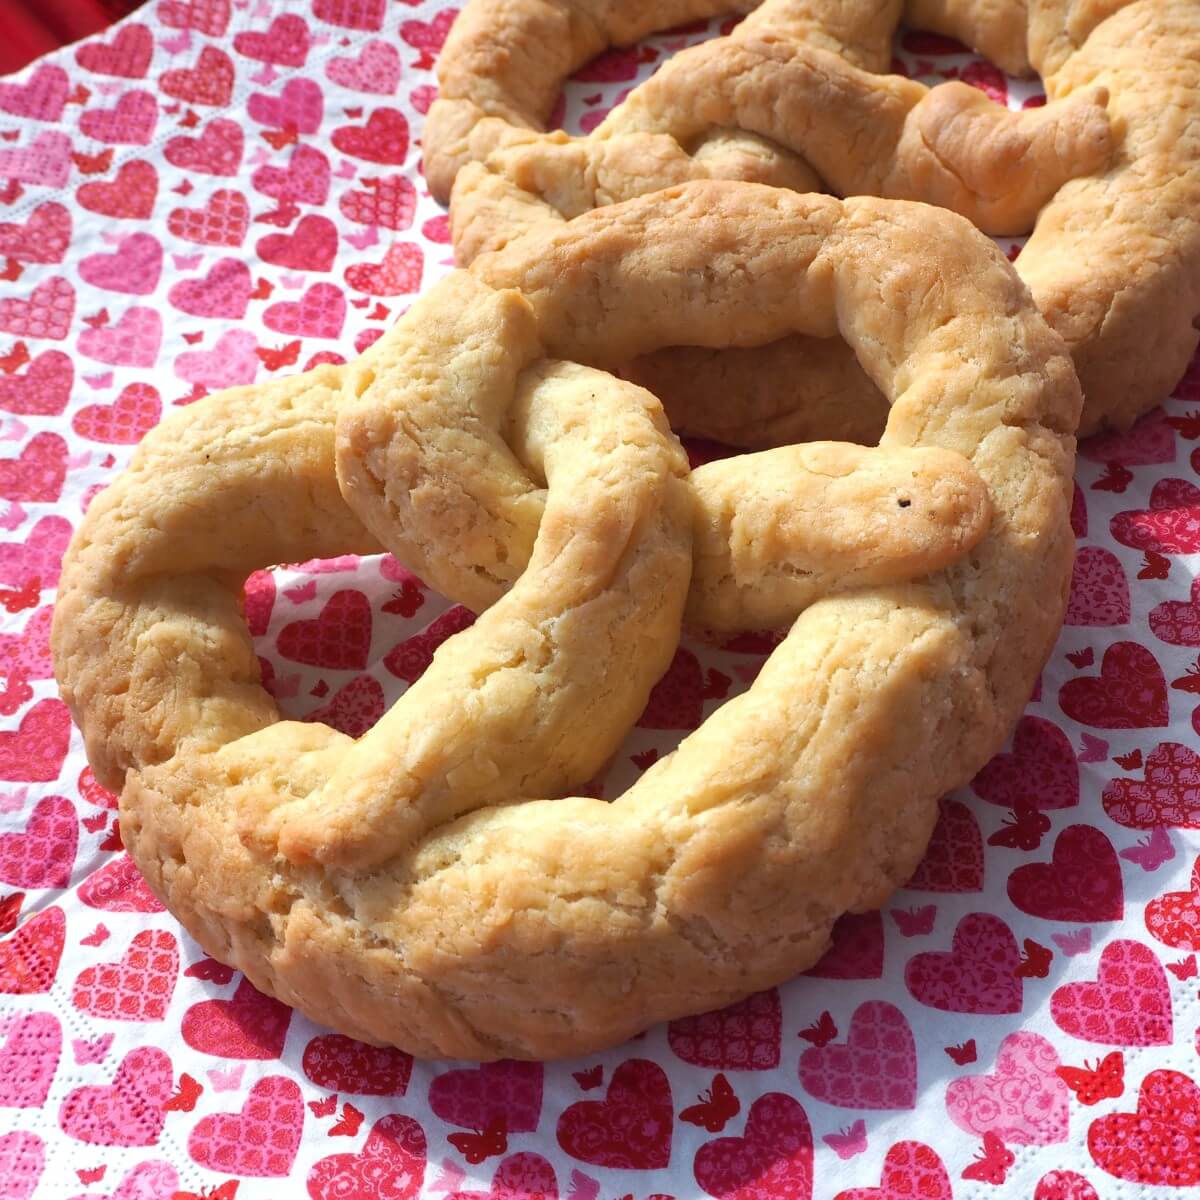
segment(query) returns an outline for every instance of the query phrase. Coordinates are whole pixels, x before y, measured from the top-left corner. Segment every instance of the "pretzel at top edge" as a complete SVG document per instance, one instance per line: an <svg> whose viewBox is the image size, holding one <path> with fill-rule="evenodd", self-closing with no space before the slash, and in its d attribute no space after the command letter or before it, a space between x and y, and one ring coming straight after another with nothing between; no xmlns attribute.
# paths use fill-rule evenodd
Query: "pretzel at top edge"
<svg viewBox="0 0 1200 1200"><path fill-rule="evenodd" d="M905 203L803 196L753 184L698 183L593 212L481 261L435 286L359 361L200 400L151 433L120 480L94 500L66 556L52 637L57 674L100 781L120 789L121 836L151 886L210 954L245 971L255 985L348 1034L429 1055L550 1057L597 1049L659 1020L716 1007L782 980L817 960L840 913L875 907L914 870L933 826L938 796L969 779L998 747L1026 700L1064 610L1073 546L1068 515L1079 392L1068 356L997 249L962 219ZM279 721L238 606L244 575L271 563L385 546L485 613L441 647L427 673L357 742L321 724ZM689 471L652 395L580 363L692 338L722 346L732 334L763 341L792 332L846 338L893 405L879 448L831 444L780 449ZM614 751L671 656L686 603L696 618L724 624L797 618L755 682L612 803L567 795Z"/></svg>
<svg viewBox="0 0 1200 1200"><path fill-rule="evenodd" d="M620 104L587 139L535 133L567 72L606 44L632 40L673 19L711 15L728 7L708 0L654 7L625 0L472 0L451 32L438 67L442 90L424 139L431 186L444 194L456 173L451 220L461 261L512 240L523 228L694 176L748 177L791 187L826 187L839 194L882 194L937 203L960 211L991 233L1023 233L1037 223L1016 264L1044 315L1068 342L1086 396L1081 435L1107 425L1124 427L1168 395L1197 348L1200 278L1200 23L1195 0L1126 0L1084 5L1063 0L911 0L877 5L871 0L765 0L729 35L678 54ZM790 385L793 396L844 390L874 420L860 429L836 414L831 428L869 441L882 417L882 403L847 351L794 339L730 362L680 350L637 365L631 374L660 393L670 412L687 405L700 416L695 431L728 439L744 406L742 445L772 444L773 436L820 436L807 406L764 401ZM901 17L910 25L955 35L1015 74L1039 70L1051 101L1044 109L1010 114L957 83L930 88L885 74L892 33ZM551 51L533 35L552 25L560 31ZM821 184L798 183L801 169L815 170ZM751 393L744 405L730 400L729 391ZM485 28L496 52L485 53Z"/></svg>

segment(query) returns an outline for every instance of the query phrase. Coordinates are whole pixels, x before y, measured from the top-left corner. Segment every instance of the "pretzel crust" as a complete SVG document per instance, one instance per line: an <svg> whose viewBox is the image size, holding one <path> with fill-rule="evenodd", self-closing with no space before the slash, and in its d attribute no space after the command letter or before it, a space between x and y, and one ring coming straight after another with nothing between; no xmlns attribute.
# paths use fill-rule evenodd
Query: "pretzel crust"
<svg viewBox="0 0 1200 1200"><path fill-rule="evenodd" d="M747 178L789 187L920 200L950 207L992 234L1032 233L1016 264L1045 317L1067 341L1086 396L1080 436L1107 426L1125 428L1171 392L1200 343L1200 28L1194 0L889 0L764 0L730 35L679 53L637 89L586 139L538 133L562 78L589 55L674 21L678 13L643 4L573 0L472 0L452 31L439 64L442 98L432 107L425 137L427 171L435 195L451 197L452 230L460 263L506 244L528 227L691 178ZM794 338L715 367L711 354L679 350L629 366L629 376L656 390L670 410L689 404L693 431L711 437L736 423L740 392L844 392L849 410L880 405L878 394L845 346L822 347ZM932 87L886 74L891 34L899 21L958 37L1014 74L1041 73L1050 102L1043 108L1010 114L959 82ZM556 58L532 55L529 17L569 11L588 36L559 41ZM735 444L753 447L774 444L753 419ZM515 105L511 68L523 45L522 92ZM743 153L707 153L708 141L734 144L748 138ZM687 13L708 17L726 6L694 0ZM814 418L801 402L788 411L804 426Z"/></svg>
<svg viewBox="0 0 1200 1200"><path fill-rule="evenodd" d="M997 748L1027 699L1065 608L1073 546L1068 515L1080 392L1067 355L1005 260L968 222L907 203L802 196L749 184L700 183L596 211L481 261L430 291L358 362L211 397L177 413L146 439L124 476L94 500L67 554L52 636L57 675L100 781L119 788L122 839L154 890L210 954L245 971L255 985L350 1035L432 1056L554 1057L608 1046L657 1021L716 1007L787 978L819 958L838 914L875 907L914 870L934 824L938 796L969 779ZM442 645L426 675L358 742L321 725L278 720L239 612L240 582L254 567L317 555L442 546L449 582L491 571L537 522L536 539L475 625ZM691 475L650 394L583 364L676 342L686 327L703 343L841 333L892 404L880 447L799 447L774 476L763 464L714 463ZM794 605L798 618L755 682L612 803L561 795L615 748L672 651L684 606L702 591L713 559L740 563L748 589L713 603ZM805 552L832 594L779 600L770 569L789 551ZM797 487L800 500L853 505L789 523L774 486ZM882 497L896 501L897 526L880 519L864 545L813 527L853 532ZM908 554L901 579L856 583L845 567ZM924 454L957 471L956 499L910 468ZM925 512L922 537L904 537L907 507ZM443 403L456 415L440 426L428 418Z"/></svg>

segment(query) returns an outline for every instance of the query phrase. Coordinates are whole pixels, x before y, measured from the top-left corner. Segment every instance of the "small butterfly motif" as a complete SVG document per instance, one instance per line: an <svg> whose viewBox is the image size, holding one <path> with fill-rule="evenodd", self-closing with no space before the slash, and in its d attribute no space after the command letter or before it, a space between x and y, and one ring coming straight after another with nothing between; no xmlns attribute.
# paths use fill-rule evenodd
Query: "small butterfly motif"
<svg viewBox="0 0 1200 1200"><path fill-rule="evenodd" d="M568 1185L570 1190L565 1200L597 1200L599 1195L600 1183L578 1170L574 1169L571 1174Z"/></svg>
<svg viewBox="0 0 1200 1200"><path fill-rule="evenodd" d="M438 1175L431 1185L431 1190L437 1192L458 1192L466 1177L464 1170L449 1159L443 1159L439 1171Z"/></svg>
<svg viewBox="0 0 1200 1200"><path fill-rule="evenodd" d="M108 1033L92 1039L72 1039L72 1050L76 1063L82 1065L102 1062L107 1056L114 1039L114 1034Z"/></svg>
<svg viewBox="0 0 1200 1200"><path fill-rule="evenodd" d="M245 1063L224 1070L215 1068L208 1070L207 1074L214 1091L219 1092L235 1091L241 1084L245 1069Z"/></svg>
<svg viewBox="0 0 1200 1200"><path fill-rule="evenodd" d="M1091 485L1092 490L1106 491L1116 494L1123 494L1134 477L1132 472L1122 464L1109 462L1106 466L1103 476Z"/></svg>
<svg viewBox="0 0 1200 1200"><path fill-rule="evenodd" d="M1078 651L1067 652L1065 656L1077 669L1083 669L1093 664L1094 660L1094 649L1091 647L1086 647Z"/></svg>
<svg viewBox="0 0 1200 1200"><path fill-rule="evenodd" d="M1169 577L1171 562L1166 556L1154 551L1145 551L1143 563L1136 577L1140 580L1165 580Z"/></svg>
<svg viewBox="0 0 1200 1200"><path fill-rule="evenodd" d="M1143 762L1142 753L1139 747L1124 755L1115 755L1114 760L1123 770L1135 770L1141 767Z"/></svg>
<svg viewBox="0 0 1200 1200"><path fill-rule="evenodd" d="M1194 410L1177 417L1167 417L1166 424L1178 431L1185 440L1194 440L1200 437L1200 410Z"/></svg>
<svg viewBox="0 0 1200 1200"><path fill-rule="evenodd" d="M231 1179L222 1184L211 1189L203 1189L198 1194L187 1191L176 1191L170 1200L234 1200L240 1181Z"/></svg>
<svg viewBox="0 0 1200 1200"><path fill-rule="evenodd" d="M293 123L289 123L281 130L262 131L261 136L277 151L283 150L287 146L295 144L298 139L298 129Z"/></svg>
<svg viewBox="0 0 1200 1200"><path fill-rule="evenodd" d="M233 977L234 969L218 962L210 957L206 957L190 965L184 971L185 976L213 982L217 984L228 984Z"/></svg>
<svg viewBox="0 0 1200 1200"><path fill-rule="evenodd" d="M259 346L255 348L255 353L269 371L275 371L287 366L292 366L297 362L301 346L301 341L297 339L287 343L277 348Z"/></svg>
<svg viewBox="0 0 1200 1200"><path fill-rule="evenodd" d="M902 936L911 937L928 934L933 930L937 909L936 905L926 905L919 908L911 908L907 910L889 910Z"/></svg>
<svg viewBox="0 0 1200 1200"><path fill-rule="evenodd" d="M838 1029L829 1011L824 1011L814 1023L799 1031L798 1036L819 1048L826 1046L838 1035Z"/></svg>
<svg viewBox="0 0 1200 1200"><path fill-rule="evenodd" d="M590 1090L599 1086L603 1079L603 1066L598 1064L585 1070L573 1072L573 1076L580 1087L584 1090Z"/></svg>
<svg viewBox="0 0 1200 1200"><path fill-rule="evenodd" d="M110 935L110 931L103 923L99 923L91 934L85 936L80 939L80 944L94 947L103 943Z"/></svg>
<svg viewBox="0 0 1200 1200"><path fill-rule="evenodd" d="M197 1102L204 1089L202 1085L188 1073L182 1073L177 1088L166 1102L164 1106L165 1111L193 1112Z"/></svg>
<svg viewBox="0 0 1200 1200"><path fill-rule="evenodd" d="M1066 1082L1082 1104L1091 1106L1103 1099L1120 1097L1124 1091L1124 1060L1122 1052L1114 1051L1106 1055L1094 1068L1085 1061L1083 1068L1061 1065L1055 1068L1055 1073Z"/></svg>
<svg viewBox="0 0 1200 1200"><path fill-rule="evenodd" d="M679 1115L682 1121L702 1127L713 1133L720 1132L731 1118L736 1116L742 1106L724 1074L718 1073L714 1077L711 1087L698 1096L699 1103L683 1110Z"/></svg>
<svg viewBox="0 0 1200 1200"><path fill-rule="evenodd" d="M1135 845L1118 851L1122 859L1135 863L1147 872L1156 871L1165 863L1175 858L1176 853L1174 845L1167 830L1161 826L1155 826L1146 839L1139 839Z"/></svg>
<svg viewBox="0 0 1200 1200"><path fill-rule="evenodd" d="M25 897L25 892L12 892L0 898L0 934L6 934L15 929L18 923L22 904Z"/></svg>
<svg viewBox="0 0 1200 1200"><path fill-rule="evenodd" d="M337 1094L332 1094L321 1100L308 1102L308 1106L315 1117L322 1118L332 1116L336 1111L338 1098Z"/></svg>
<svg viewBox="0 0 1200 1200"><path fill-rule="evenodd" d="M1015 1156L995 1133L988 1131L983 1136L983 1146L976 1160L966 1167L961 1174L962 1179L995 1184L1001 1184L1005 1182L1007 1171L1015 1162Z"/></svg>
<svg viewBox="0 0 1200 1200"><path fill-rule="evenodd" d="M108 821L108 814L104 811L93 814L92 816L83 818L81 823L86 830L91 833L97 833L106 828Z"/></svg>
<svg viewBox="0 0 1200 1200"><path fill-rule="evenodd" d="M1092 944L1092 934L1090 929L1085 927L1078 930L1050 934L1051 939L1067 957L1073 957L1088 952Z"/></svg>
<svg viewBox="0 0 1200 1200"><path fill-rule="evenodd" d="M7 374L13 373L29 362L30 358L26 342L18 340L7 354L0 358L0 372Z"/></svg>
<svg viewBox="0 0 1200 1200"><path fill-rule="evenodd" d="M88 1185L100 1182L106 1173L107 1167L106 1163L94 1168L84 1168L76 1169L76 1174L79 1179L81 1184Z"/></svg>
<svg viewBox="0 0 1200 1200"><path fill-rule="evenodd" d="M1109 753L1109 743L1105 740L1085 732L1081 736L1081 748L1077 755L1077 760L1081 763L1093 763L1106 761Z"/></svg>
<svg viewBox="0 0 1200 1200"><path fill-rule="evenodd" d="M867 1133L865 1121L860 1118L849 1127L841 1129L836 1133L824 1135L822 1139L837 1155L840 1160L848 1160L868 1149Z"/></svg>
<svg viewBox="0 0 1200 1200"><path fill-rule="evenodd" d="M962 1066L977 1061L976 1041L972 1038L960 1044L944 1047L944 1051L957 1065Z"/></svg>
<svg viewBox="0 0 1200 1200"><path fill-rule="evenodd" d="M1189 955L1182 959L1166 963L1166 969L1171 971L1180 981L1197 977L1197 963L1194 955Z"/></svg>
<svg viewBox="0 0 1200 1200"><path fill-rule="evenodd" d="M463 1154L469 1164L478 1165L490 1156L503 1154L508 1150L506 1123L503 1117L498 1117L491 1122L485 1130L466 1133L453 1133L447 1136L450 1143Z"/></svg>
<svg viewBox="0 0 1200 1200"><path fill-rule="evenodd" d="M1184 675L1170 683L1172 689L1194 694L1200 694L1200 658L1196 663L1188 667Z"/></svg>
<svg viewBox="0 0 1200 1200"><path fill-rule="evenodd" d="M110 148L97 154L92 155L79 152L72 152L71 157L77 168L83 175L101 174L107 171L111 166L114 154L114 149Z"/></svg>
<svg viewBox="0 0 1200 1200"><path fill-rule="evenodd" d="M364 1113L348 1102L344 1102L342 1108L341 1117L332 1125L328 1131L329 1136L356 1136L364 1119Z"/></svg>
<svg viewBox="0 0 1200 1200"><path fill-rule="evenodd" d="M0 603L7 612L14 615L37 605L40 599L41 587L41 579L36 577L26 582L20 589L6 589L0 588Z"/></svg>
<svg viewBox="0 0 1200 1200"><path fill-rule="evenodd" d="M360 251L365 250L379 243L378 227L371 225L361 232L349 232L344 235L345 240Z"/></svg>
<svg viewBox="0 0 1200 1200"><path fill-rule="evenodd" d="M1020 801L1011 811L1010 817L1005 819L1000 829L987 838L988 845L1017 849L1030 850L1038 848L1045 833L1049 831L1051 823L1047 816L1031 804Z"/></svg>
<svg viewBox="0 0 1200 1200"><path fill-rule="evenodd" d="M1024 953L1013 974L1018 978L1046 978L1049 973L1049 968L1053 956L1051 950L1029 938L1025 938L1023 942Z"/></svg>
<svg viewBox="0 0 1200 1200"><path fill-rule="evenodd" d="M14 282L20 279L24 272L24 265L19 261L12 258L6 258L4 267L0 272L0 279L5 281Z"/></svg>
<svg viewBox="0 0 1200 1200"><path fill-rule="evenodd" d="M256 281L255 289L249 294L249 299L254 300L264 300L269 298L273 292L274 288L272 283L265 278L261 278Z"/></svg>

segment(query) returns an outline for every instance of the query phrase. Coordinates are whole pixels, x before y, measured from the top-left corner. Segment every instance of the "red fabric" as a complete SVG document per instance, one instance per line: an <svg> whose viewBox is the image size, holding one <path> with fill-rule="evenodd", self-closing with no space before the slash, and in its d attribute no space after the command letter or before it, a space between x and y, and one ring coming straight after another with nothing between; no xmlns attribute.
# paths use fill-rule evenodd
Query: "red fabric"
<svg viewBox="0 0 1200 1200"><path fill-rule="evenodd" d="M103 28L139 6L142 0L0 0L0 74L7 74L18 70L37 57L61 45L75 41Z"/></svg>

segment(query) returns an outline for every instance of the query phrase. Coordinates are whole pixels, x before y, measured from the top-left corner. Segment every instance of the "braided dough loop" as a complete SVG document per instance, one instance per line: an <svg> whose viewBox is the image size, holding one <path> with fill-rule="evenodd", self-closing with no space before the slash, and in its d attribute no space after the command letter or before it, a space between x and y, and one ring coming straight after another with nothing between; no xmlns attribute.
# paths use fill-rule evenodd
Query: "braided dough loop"
<svg viewBox="0 0 1200 1200"><path fill-rule="evenodd" d="M181 411L147 439L124 476L94 501L67 555L53 633L56 670L101 780L119 787L123 839L152 886L210 954L242 968L256 985L347 1033L428 1055L549 1057L608 1046L654 1021L715 1007L784 979L817 959L840 912L874 907L915 868L935 820L937 796L966 780L996 750L1024 703L1065 607L1072 551L1068 514L1079 393L1068 357L997 250L965 222L911 204L798 196L752 184L693 184L592 213L453 276L426 296L358 363L213 397ZM255 681L253 646L238 613L238 581L264 563L380 546L423 547L455 529L449 577L504 563L541 516L527 566L487 586L505 593L473 626L441 646L428 672L358 743L322 725L282 721ZM700 341L719 346L750 309L752 338L842 332L893 404L881 447L809 447L703 468L691 477L650 395L585 365L609 350L639 354L693 326ZM748 693L730 702L617 801L528 799L569 789L616 742L670 655L688 597L754 564L766 537L765 566L792 553L841 593L809 602ZM856 527L819 505L848 491L875 531L870 543L841 546L819 526ZM884 583L853 575L896 553L915 578ZM784 585L767 575L712 603L737 607ZM426 423L443 403L456 414L451 424ZM810 523L788 518L797 504L819 513ZM380 468L411 472L398 488Z"/></svg>

